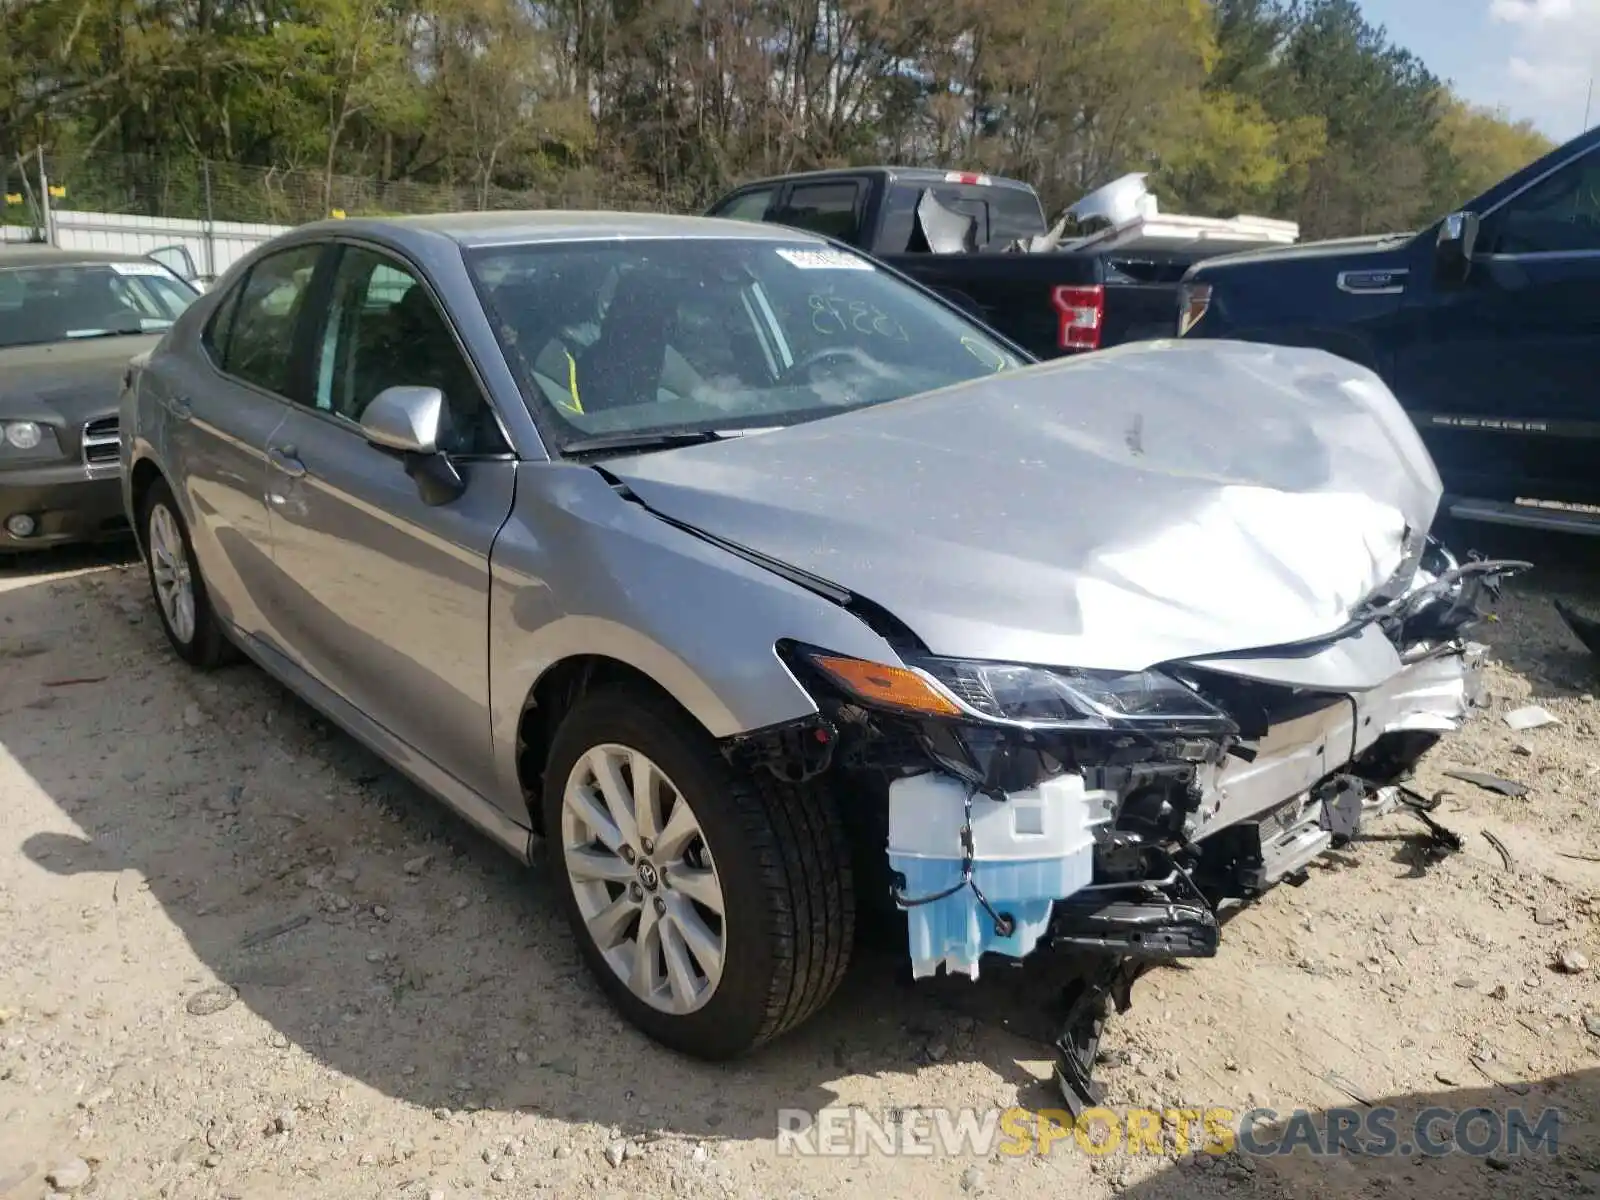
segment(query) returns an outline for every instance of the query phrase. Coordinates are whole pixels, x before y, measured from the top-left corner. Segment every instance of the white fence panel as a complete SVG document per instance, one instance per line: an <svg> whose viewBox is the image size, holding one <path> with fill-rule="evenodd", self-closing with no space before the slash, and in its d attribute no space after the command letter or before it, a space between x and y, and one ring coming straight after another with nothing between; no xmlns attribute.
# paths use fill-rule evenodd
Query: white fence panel
<svg viewBox="0 0 1600 1200"><path fill-rule="evenodd" d="M235 261L263 242L288 230L290 226L232 222L214 222L63 210L55 210L50 214L55 244L66 250L97 251L143 255L160 248L181 245L187 248L199 274L204 278L220 277ZM34 231L20 227L0 226L0 241L17 242L33 240Z"/></svg>
<svg viewBox="0 0 1600 1200"><path fill-rule="evenodd" d="M67 250L101 250L119 253L146 254L163 246L182 245L187 247L202 277L214 278L224 273L232 263L261 243L288 230L289 226L227 222L214 222L57 210L51 214L56 244Z"/></svg>

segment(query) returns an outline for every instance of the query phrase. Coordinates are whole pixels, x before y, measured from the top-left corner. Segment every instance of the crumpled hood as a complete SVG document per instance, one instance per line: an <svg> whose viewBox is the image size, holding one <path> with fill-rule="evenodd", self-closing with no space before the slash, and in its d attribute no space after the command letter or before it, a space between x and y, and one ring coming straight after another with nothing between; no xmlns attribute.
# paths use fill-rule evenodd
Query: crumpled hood
<svg viewBox="0 0 1600 1200"><path fill-rule="evenodd" d="M889 610L936 654L1122 670L1324 637L1418 552L1440 497L1440 480L1411 423L1375 374L1321 351L1211 341L1144 343L1038 366L774 432L607 462L645 505L674 520L830 581Z"/></svg>
<svg viewBox="0 0 1600 1200"><path fill-rule="evenodd" d="M70 424L117 410L122 380L132 358L158 344L161 334L149 335L85 339L0 349L0 416Z"/></svg>

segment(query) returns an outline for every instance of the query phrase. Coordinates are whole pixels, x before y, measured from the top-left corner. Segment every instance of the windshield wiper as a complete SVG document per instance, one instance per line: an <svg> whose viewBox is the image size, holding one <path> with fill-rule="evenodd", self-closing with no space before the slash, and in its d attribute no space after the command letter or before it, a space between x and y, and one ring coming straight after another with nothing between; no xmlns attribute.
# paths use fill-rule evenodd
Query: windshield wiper
<svg viewBox="0 0 1600 1200"><path fill-rule="evenodd" d="M561 445L562 453L567 456L591 453L659 450L707 443L741 435L741 431L689 430L685 431L639 432L621 432L576 439Z"/></svg>

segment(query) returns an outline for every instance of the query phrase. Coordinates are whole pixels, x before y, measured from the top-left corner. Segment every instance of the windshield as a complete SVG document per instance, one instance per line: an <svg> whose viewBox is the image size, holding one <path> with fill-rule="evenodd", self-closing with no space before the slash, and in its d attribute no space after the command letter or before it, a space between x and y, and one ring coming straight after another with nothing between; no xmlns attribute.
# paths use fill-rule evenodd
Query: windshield
<svg viewBox="0 0 1600 1200"><path fill-rule="evenodd" d="M151 333L166 330L197 296L197 292L159 264L135 262L34 265L0 269L0 348L65 341L78 338Z"/></svg>
<svg viewBox="0 0 1600 1200"><path fill-rule="evenodd" d="M553 418L561 445L597 436L759 428L788 424L912 395L1023 365L1016 355L976 326L855 254L818 244L747 239L628 240L501 247L469 253L468 261L498 337L535 410Z"/></svg>

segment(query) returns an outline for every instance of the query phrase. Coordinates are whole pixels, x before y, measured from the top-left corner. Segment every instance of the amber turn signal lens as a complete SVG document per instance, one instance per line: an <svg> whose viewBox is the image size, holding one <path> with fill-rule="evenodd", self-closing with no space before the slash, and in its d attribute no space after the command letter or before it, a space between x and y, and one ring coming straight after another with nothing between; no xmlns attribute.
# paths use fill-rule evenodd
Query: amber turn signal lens
<svg viewBox="0 0 1600 1200"><path fill-rule="evenodd" d="M870 704L931 716L953 717L962 715L962 709L920 675L905 668L850 658L814 654L811 660L845 690Z"/></svg>

